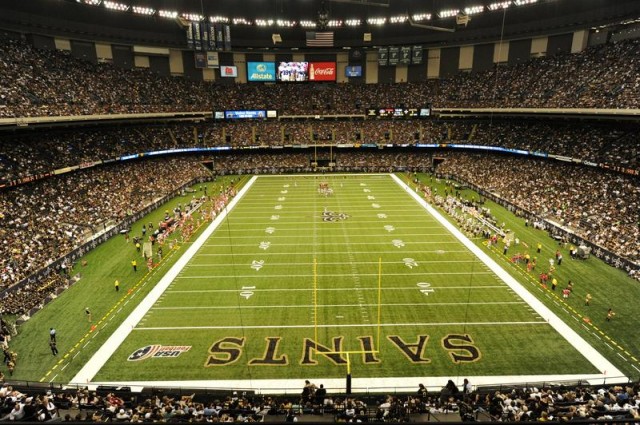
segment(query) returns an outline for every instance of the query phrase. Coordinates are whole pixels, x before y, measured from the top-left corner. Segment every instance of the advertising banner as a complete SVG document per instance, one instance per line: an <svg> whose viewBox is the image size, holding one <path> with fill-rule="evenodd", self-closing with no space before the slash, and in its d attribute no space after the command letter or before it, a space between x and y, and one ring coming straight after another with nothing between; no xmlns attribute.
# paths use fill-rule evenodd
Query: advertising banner
<svg viewBox="0 0 640 425"><path fill-rule="evenodd" d="M336 62L310 62L309 67L309 81L336 81Z"/></svg>
<svg viewBox="0 0 640 425"><path fill-rule="evenodd" d="M350 78L355 77L362 77L362 66L358 65L356 66L347 66L345 69L346 77Z"/></svg>
<svg viewBox="0 0 640 425"><path fill-rule="evenodd" d="M276 79L276 71L274 62L247 62L247 77L248 81L257 82L274 82Z"/></svg>
<svg viewBox="0 0 640 425"><path fill-rule="evenodd" d="M236 77L238 76L237 67L235 66L221 66L220 69L220 73L221 77Z"/></svg>
<svg viewBox="0 0 640 425"><path fill-rule="evenodd" d="M210 51L206 53L207 59L207 67L210 68L214 68L219 66L219 56L217 52L212 52Z"/></svg>

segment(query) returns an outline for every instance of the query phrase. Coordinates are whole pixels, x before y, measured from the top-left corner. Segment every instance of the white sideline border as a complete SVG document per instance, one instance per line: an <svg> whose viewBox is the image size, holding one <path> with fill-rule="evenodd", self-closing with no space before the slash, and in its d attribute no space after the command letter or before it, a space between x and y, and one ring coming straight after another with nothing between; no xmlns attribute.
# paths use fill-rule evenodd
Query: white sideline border
<svg viewBox="0 0 640 425"><path fill-rule="evenodd" d="M406 191L455 237L504 282L553 328L602 373L601 377L619 377L625 380L626 376L611 363L598 351L594 348L539 300L535 297L490 257L445 218L399 178L395 175L391 174L392 179Z"/></svg>
<svg viewBox="0 0 640 425"><path fill-rule="evenodd" d="M69 383L75 386L80 385L94 388L99 385L118 385L140 390L144 387L154 387L251 390L261 393L299 394L303 385L303 379L266 379L252 380L248 375L245 379L225 380L144 381L114 381L96 382L92 380L95 376L173 281L178 274L192 258L258 178L254 175L224 210L171 268L110 337L105 342ZM510 384L573 381L587 381L593 385L610 381L622 382L629 379L530 293L500 266L481 250L409 187L393 174L366 174L366 176L389 176L457 238L460 242L483 262L573 346L585 356L602 373L598 374L469 376L473 385ZM458 385L462 385L462 377L446 376L448 377L415 377L353 378L352 383L354 392L363 392L414 391L421 382L431 391L440 390L447 379L451 379ZM345 390L345 380L341 378L316 380L332 392ZM281 176L260 176L264 177L283 177Z"/></svg>

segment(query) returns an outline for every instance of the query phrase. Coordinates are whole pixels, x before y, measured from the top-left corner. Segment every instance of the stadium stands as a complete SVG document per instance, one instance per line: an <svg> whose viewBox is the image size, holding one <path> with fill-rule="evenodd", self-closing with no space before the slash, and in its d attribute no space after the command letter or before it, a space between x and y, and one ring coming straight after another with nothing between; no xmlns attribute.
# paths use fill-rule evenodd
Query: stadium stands
<svg viewBox="0 0 640 425"><path fill-rule="evenodd" d="M153 392L133 393L116 389L98 389L93 391L83 388L77 390L18 388L5 384L0 390L0 399L3 420L22 421L164 422L283 422L296 420L316 422L433 422L492 421L570 421L639 420L640 394L637 384L608 386L560 385L478 388L467 394L447 397L444 390L390 395L359 395L329 394L319 399L313 397L306 402L303 398L286 396L228 393L211 393Z"/></svg>
<svg viewBox="0 0 640 425"><path fill-rule="evenodd" d="M419 143L452 143L468 145L494 146L553 154L578 159L592 163L636 169L640 167L637 140L638 125L634 124L583 124L578 127L571 123L553 123L533 121L512 122L508 121L481 122L465 121L395 121L377 120L343 121L312 121L286 122L253 122L161 125L138 127L125 127L93 130L49 131L44 138L41 133L21 135L0 135L0 184L62 168L133 154L177 148L228 146L236 148L251 146L278 147L296 145L353 145L357 143L412 145ZM317 135L318 140L313 140L313 134Z"/></svg>
<svg viewBox="0 0 640 425"><path fill-rule="evenodd" d="M0 237L5 242L2 247L1 275L2 287L9 287L79 246L87 237L101 230L108 221L118 222L149 204L153 200L197 178L206 176L206 171L197 163L181 158L125 164L88 170L48 179L36 184L26 185L3 191L0 197L0 209L3 213ZM5 302L5 312L22 313L39 302L35 297L27 305L15 306L10 302Z"/></svg>
<svg viewBox="0 0 640 425"><path fill-rule="evenodd" d="M537 59L519 65L499 66L482 73L462 73L445 80L403 84L355 85L217 85L162 77L142 70L122 70L107 64L89 64L61 52L39 50L22 41L1 40L0 49L0 118L44 116L240 109L277 109L280 115L362 114L367 106L432 104L440 108L474 107L640 108L640 41L634 40L591 47L582 53ZM59 169L150 151L206 146L269 147L290 145L378 143L383 144L448 143L501 147L553 154L601 164L639 169L637 124L581 124L546 121L472 121L303 120L297 121L178 124L8 134L0 136L0 184ZM204 156L190 155L118 163L88 168L1 190L0 201L0 290L11 287L69 252L109 223L120 221L188 182L212 177L200 164ZM479 186L537 216L553 219L586 239L636 263L640 261L638 218L640 207L640 186L637 178L576 165L511 157L438 151L445 160L437 171ZM262 420L268 414L284 419L287 410L312 414L321 410L340 420L402 418L427 412L462 411L459 401L443 403L437 395L380 398L366 401L334 399L331 408L307 407L277 399L228 396L216 401L188 398L154 397L119 400L82 391L55 393L53 404L83 419L131 421L156 420L210 421L212 417L245 421ZM535 388L480 392L469 402L474 412L485 412L496 420L639 418L640 398L637 385L629 388ZM214 154L217 174L312 172L311 153L283 150L277 153L260 151ZM403 150L335 150L336 171L364 171L429 170L432 166L431 152L409 149ZM62 269L11 292L2 300L3 312L20 315L31 311L68 282ZM19 393L4 387L0 392L5 415L19 419L51 419L63 415L47 407L51 394Z"/></svg>
<svg viewBox="0 0 640 425"><path fill-rule="evenodd" d="M0 117L18 117L174 111L203 111L237 109L277 109L280 115L363 114L366 107L412 104L417 106L431 104L439 108L465 107L636 108L640 107L640 86L637 75L640 47L639 40L631 40L591 47L578 54L535 59L522 64L506 66L499 65L489 71L474 73L460 73L449 79L419 83L363 85L257 85L253 84L225 85L192 82L181 79L162 77L146 71L119 69L109 64L91 64L57 51L38 50L27 43L15 40L1 40L0 45L0 80L10 83L0 88Z"/></svg>

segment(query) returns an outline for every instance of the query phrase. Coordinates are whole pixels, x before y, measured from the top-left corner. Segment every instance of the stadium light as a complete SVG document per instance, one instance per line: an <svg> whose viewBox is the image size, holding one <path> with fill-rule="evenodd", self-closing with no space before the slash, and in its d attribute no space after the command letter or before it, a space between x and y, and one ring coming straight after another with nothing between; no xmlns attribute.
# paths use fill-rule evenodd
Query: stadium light
<svg viewBox="0 0 640 425"><path fill-rule="evenodd" d="M327 24L327 27L337 28L342 26L343 24L344 23L340 20L329 20Z"/></svg>
<svg viewBox="0 0 640 425"><path fill-rule="evenodd" d="M416 22L431 20L432 16L432 14L428 13L419 13L421 14L416 14L412 15L412 20Z"/></svg>
<svg viewBox="0 0 640 425"><path fill-rule="evenodd" d="M79 3L88 4L86 5L96 6L100 5L101 1L102 0L75 0Z"/></svg>
<svg viewBox="0 0 640 425"><path fill-rule="evenodd" d="M178 17L178 12L176 11L160 10L159 9L158 14L160 17L174 19Z"/></svg>
<svg viewBox="0 0 640 425"><path fill-rule="evenodd" d="M473 15L481 13L484 11L484 6L479 5L477 6L466 7L463 12L467 15Z"/></svg>
<svg viewBox="0 0 640 425"><path fill-rule="evenodd" d="M151 15L155 14L155 9L147 7L139 6L133 6L132 9L133 13L144 15Z"/></svg>
<svg viewBox="0 0 640 425"><path fill-rule="evenodd" d="M296 24L296 22L287 20L278 19L277 21L276 19L276 25L280 27L294 27Z"/></svg>
<svg viewBox="0 0 640 425"><path fill-rule="evenodd" d="M244 18L233 18L232 21L234 25L252 25L250 24L252 23Z"/></svg>
<svg viewBox="0 0 640 425"><path fill-rule="evenodd" d="M182 17L190 21L199 22L204 20L204 18L203 16L199 14L189 13L185 13L181 14Z"/></svg>
<svg viewBox="0 0 640 425"><path fill-rule="evenodd" d="M517 6L527 5L529 4L533 4L538 2L538 0L514 0L514 4Z"/></svg>
<svg viewBox="0 0 640 425"><path fill-rule="evenodd" d="M229 22L229 18L221 16L210 16L210 22L215 23L227 23Z"/></svg>
<svg viewBox="0 0 640 425"><path fill-rule="evenodd" d="M405 15L401 15L399 16L393 16L389 19L390 23L394 24L397 23L403 23L407 22L408 18L409 17Z"/></svg>
<svg viewBox="0 0 640 425"><path fill-rule="evenodd" d="M316 27L316 23L312 21L307 20L303 20L299 23L301 27L306 28L314 28Z"/></svg>
<svg viewBox="0 0 640 425"><path fill-rule="evenodd" d="M493 11L502 9L506 9L511 5L511 1L501 1L503 2L498 2L492 3L486 7L491 11Z"/></svg>
<svg viewBox="0 0 640 425"><path fill-rule="evenodd" d="M125 4L116 2L110 1L105 0L103 3L104 7L111 10L121 11L125 11L129 10L129 6Z"/></svg>
<svg viewBox="0 0 640 425"><path fill-rule="evenodd" d="M443 10L438 13L438 16L441 18L448 18L457 16L460 11L459 9L446 9L448 10Z"/></svg>
<svg viewBox="0 0 640 425"><path fill-rule="evenodd" d="M255 22L256 25L262 27L271 26L274 24L274 20L268 19L256 19Z"/></svg>
<svg viewBox="0 0 640 425"><path fill-rule="evenodd" d="M361 25L361 20L357 19L349 19L345 21L345 25L348 26L352 27L356 27Z"/></svg>
<svg viewBox="0 0 640 425"><path fill-rule="evenodd" d="M378 25L380 26L385 24L386 22L386 18L382 17L383 18L369 18L367 19L367 23L370 25Z"/></svg>

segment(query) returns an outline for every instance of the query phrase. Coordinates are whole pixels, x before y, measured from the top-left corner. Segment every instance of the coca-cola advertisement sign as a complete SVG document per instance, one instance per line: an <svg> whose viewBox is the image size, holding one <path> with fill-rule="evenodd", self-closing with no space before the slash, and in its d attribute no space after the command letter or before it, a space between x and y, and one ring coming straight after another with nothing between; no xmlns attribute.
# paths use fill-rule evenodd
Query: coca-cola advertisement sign
<svg viewBox="0 0 640 425"><path fill-rule="evenodd" d="M308 69L309 77L309 81L336 81L336 62L310 62Z"/></svg>

